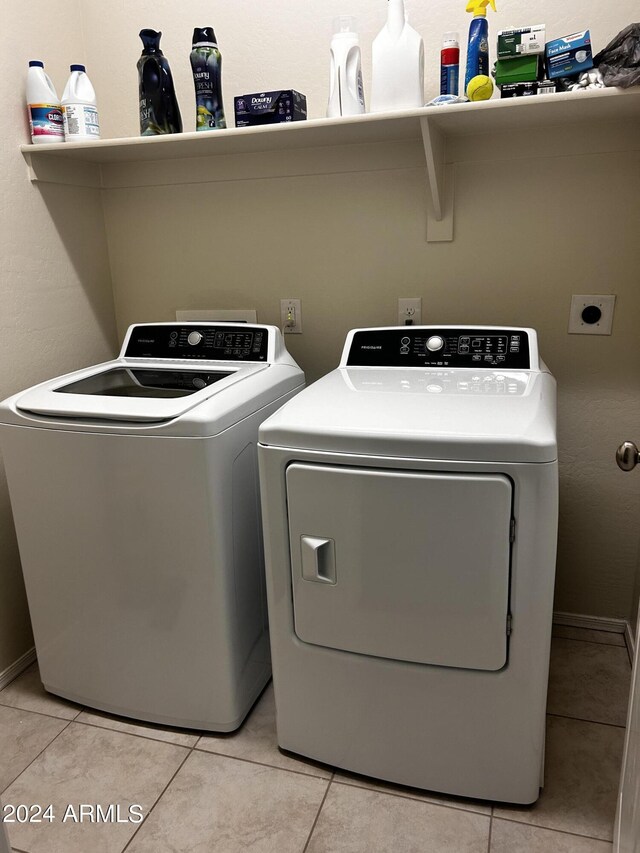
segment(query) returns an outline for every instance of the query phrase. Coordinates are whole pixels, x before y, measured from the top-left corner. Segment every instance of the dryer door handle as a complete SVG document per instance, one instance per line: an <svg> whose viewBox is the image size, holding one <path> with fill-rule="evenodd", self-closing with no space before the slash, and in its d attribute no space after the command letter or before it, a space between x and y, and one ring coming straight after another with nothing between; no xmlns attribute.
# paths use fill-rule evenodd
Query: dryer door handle
<svg viewBox="0 0 640 853"><path fill-rule="evenodd" d="M331 584L336 584L335 547L334 539L303 535L300 539L301 551L302 576L304 580Z"/></svg>

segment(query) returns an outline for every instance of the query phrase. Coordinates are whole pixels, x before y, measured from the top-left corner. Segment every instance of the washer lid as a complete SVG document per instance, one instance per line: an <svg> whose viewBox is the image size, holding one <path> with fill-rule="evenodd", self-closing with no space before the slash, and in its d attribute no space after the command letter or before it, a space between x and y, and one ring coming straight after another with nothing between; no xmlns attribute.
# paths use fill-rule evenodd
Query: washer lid
<svg viewBox="0 0 640 853"><path fill-rule="evenodd" d="M74 419L157 422L176 418L247 377L266 369L268 365L256 364L212 363L186 366L182 363L153 363L119 359L46 382L27 391L16 399L16 408L23 412Z"/></svg>
<svg viewBox="0 0 640 853"><path fill-rule="evenodd" d="M395 457L480 461L545 463L557 459L555 415L555 381L549 373L533 371L455 370L383 368L339 368L304 390L263 423L260 429L260 442L265 445L324 451Z"/></svg>

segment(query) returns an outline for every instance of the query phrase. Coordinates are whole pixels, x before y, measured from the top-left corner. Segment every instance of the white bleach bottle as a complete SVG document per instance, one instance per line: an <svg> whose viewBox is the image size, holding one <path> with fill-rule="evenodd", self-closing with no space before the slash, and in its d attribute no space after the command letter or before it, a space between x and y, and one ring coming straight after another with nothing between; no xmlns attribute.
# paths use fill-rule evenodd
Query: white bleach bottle
<svg viewBox="0 0 640 853"><path fill-rule="evenodd" d="M424 107L424 45L422 37L408 23L403 0L388 0L388 12L386 24L374 40L372 47L372 67L371 112L377 112Z"/></svg>
<svg viewBox="0 0 640 853"><path fill-rule="evenodd" d="M32 144L40 144L64 142L63 120L60 101L51 80L44 70L44 62L37 60L30 60L28 69L26 87L26 97Z"/></svg>
<svg viewBox="0 0 640 853"><path fill-rule="evenodd" d="M65 87L62 99L62 106L65 141L85 141L98 140L100 136L99 121L95 91L86 73L85 65L75 64L70 66L70 74Z"/></svg>
<svg viewBox="0 0 640 853"><path fill-rule="evenodd" d="M327 117L358 115L365 112L365 106L361 67L361 56L355 16L341 16L334 19L331 45L330 92L327 110Z"/></svg>

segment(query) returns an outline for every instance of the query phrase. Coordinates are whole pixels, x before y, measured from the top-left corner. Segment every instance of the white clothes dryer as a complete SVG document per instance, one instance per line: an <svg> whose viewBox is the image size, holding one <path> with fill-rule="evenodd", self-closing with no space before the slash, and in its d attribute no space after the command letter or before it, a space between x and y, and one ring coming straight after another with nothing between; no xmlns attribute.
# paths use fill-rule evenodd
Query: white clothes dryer
<svg viewBox="0 0 640 853"><path fill-rule="evenodd" d="M429 326L355 330L348 334L340 367L306 389L261 425L259 451L269 612L279 746L340 768L397 783L468 797L523 803L535 801L542 783L545 717L556 550L558 491L554 379L539 358L535 330L523 328Z"/></svg>
<svg viewBox="0 0 640 853"><path fill-rule="evenodd" d="M270 326L211 323L161 323L130 326L118 359L50 380L6 400L0 406L0 435L42 681L47 690L84 705L144 721L227 732L238 727L270 676L270 670L257 467L257 432L259 423L304 386L304 375L286 350L279 329Z"/></svg>

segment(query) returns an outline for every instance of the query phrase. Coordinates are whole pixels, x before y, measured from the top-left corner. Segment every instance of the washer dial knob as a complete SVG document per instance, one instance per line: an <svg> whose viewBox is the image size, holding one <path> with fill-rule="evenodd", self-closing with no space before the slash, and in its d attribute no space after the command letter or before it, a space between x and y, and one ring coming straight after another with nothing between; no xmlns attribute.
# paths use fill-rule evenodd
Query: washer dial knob
<svg viewBox="0 0 640 853"><path fill-rule="evenodd" d="M189 344L193 346L197 345L202 341L203 337L202 333L198 331L193 331L189 333L187 340Z"/></svg>
<svg viewBox="0 0 640 853"><path fill-rule="evenodd" d="M435 335L437 336L432 336L427 340L426 347L429 352L436 352L441 349L444 345L444 341L441 336Z"/></svg>

